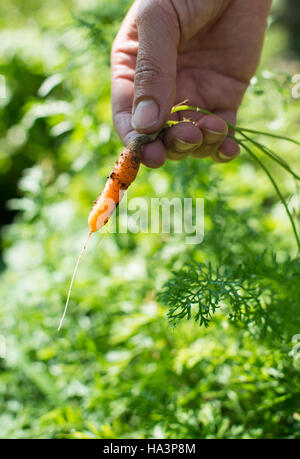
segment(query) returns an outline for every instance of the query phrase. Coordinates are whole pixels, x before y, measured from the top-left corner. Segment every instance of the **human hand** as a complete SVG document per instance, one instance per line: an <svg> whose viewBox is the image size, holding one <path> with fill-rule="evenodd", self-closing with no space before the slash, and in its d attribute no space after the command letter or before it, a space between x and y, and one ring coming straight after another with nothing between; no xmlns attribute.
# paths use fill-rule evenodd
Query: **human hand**
<svg viewBox="0 0 300 459"><path fill-rule="evenodd" d="M153 133L160 130L170 115L170 111L173 105L188 98L190 104L206 109L215 114L206 116L193 112L179 112L176 119L181 120L185 116L194 122L181 123L168 129L163 139L144 146L142 153L142 162L149 167L160 167L168 157L172 159L183 159L189 155L201 158L209 156L217 162L227 162L236 157L239 151L238 145L231 139L227 137L227 126L225 120L235 125L238 108L251 78L255 72L259 61L271 0L137 0L126 17L112 47L112 100L114 124L125 146L139 133Z"/></svg>

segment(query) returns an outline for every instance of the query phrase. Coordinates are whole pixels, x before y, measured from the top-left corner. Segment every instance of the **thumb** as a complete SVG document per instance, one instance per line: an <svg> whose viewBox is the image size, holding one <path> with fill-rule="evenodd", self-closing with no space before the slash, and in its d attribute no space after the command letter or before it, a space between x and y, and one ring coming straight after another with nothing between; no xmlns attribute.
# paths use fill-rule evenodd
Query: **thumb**
<svg viewBox="0 0 300 459"><path fill-rule="evenodd" d="M163 0L143 0L140 4L137 16L138 38L139 44L135 74L132 126L135 130L148 133L157 131L162 127L167 119L175 99L176 81L177 48L179 40L179 30L177 17L169 1Z"/></svg>

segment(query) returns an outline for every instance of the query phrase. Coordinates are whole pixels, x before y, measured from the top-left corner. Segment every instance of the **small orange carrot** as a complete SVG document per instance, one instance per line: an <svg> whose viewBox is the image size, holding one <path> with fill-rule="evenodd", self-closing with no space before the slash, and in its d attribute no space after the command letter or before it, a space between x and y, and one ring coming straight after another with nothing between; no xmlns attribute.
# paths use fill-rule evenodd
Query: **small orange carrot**
<svg viewBox="0 0 300 459"><path fill-rule="evenodd" d="M120 202L127 189L136 178L140 164L141 149L142 145L153 142L158 136L158 134L148 135L143 134L136 137L121 153L102 191L95 202L88 219L89 229L89 233L77 260L74 270L69 290L65 307L58 329L58 331L61 329L63 321L67 311L68 305L73 284L80 260L83 253L92 234L102 228L108 221L113 212Z"/></svg>
<svg viewBox="0 0 300 459"><path fill-rule="evenodd" d="M108 221L111 215L120 202L126 190L136 178L140 164L140 154L135 144L133 149L131 144L129 147L123 150L118 159L111 174L110 174L103 190L96 201L90 213L88 221L91 233L95 232L102 228Z"/></svg>

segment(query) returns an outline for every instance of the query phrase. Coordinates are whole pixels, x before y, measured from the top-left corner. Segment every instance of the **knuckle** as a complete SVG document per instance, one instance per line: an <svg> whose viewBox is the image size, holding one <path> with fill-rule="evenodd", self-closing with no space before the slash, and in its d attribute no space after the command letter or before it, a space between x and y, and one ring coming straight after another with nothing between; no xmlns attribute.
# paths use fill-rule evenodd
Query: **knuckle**
<svg viewBox="0 0 300 459"><path fill-rule="evenodd" d="M117 51L118 47L118 42L117 37L116 37L113 42L111 46L111 55L112 55Z"/></svg>
<svg viewBox="0 0 300 459"><path fill-rule="evenodd" d="M137 66L135 74L135 82L137 85L141 85L143 86L148 85L152 85L157 79L161 77L161 70L159 66L155 64L152 60L146 57L140 57L138 60Z"/></svg>
<svg viewBox="0 0 300 459"><path fill-rule="evenodd" d="M116 59L117 55L117 53L118 49L116 40L115 40L112 45L111 47L110 54L110 60L113 65Z"/></svg>

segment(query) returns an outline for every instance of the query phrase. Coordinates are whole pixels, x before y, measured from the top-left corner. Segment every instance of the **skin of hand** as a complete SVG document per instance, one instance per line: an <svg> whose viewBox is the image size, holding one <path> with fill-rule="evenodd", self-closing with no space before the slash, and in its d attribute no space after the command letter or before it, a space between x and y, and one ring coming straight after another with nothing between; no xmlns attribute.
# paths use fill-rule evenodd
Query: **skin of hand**
<svg viewBox="0 0 300 459"><path fill-rule="evenodd" d="M238 145L231 139L227 137L227 126L225 120L235 125L238 110L247 87L258 66L269 12L273 0L138 0L133 4L122 25L113 45L111 57L112 67L112 100L113 116L115 127L125 146L139 133L153 133L159 131L170 117L170 111L173 105L188 99L190 105L194 105L208 110L215 114L206 116L193 112L180 112L172 116L176 121L187 117L191 122L181 123L168 129L163 139L144 146L142 153L142 162L149 167L156 168L162 166L167 157L176 160L192 156L201 158L209 156L215 161L225 163L236 157L239 152Z"/></svg>

